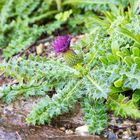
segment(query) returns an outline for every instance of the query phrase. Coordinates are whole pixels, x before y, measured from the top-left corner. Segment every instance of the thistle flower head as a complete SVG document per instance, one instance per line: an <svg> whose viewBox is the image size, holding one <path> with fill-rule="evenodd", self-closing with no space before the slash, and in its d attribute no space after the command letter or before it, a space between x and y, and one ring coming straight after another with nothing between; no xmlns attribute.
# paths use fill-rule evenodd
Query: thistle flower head
<svg viewBox="0 0 140 140"><path fill-rule="evenodd" d="M78 64L79 62L80 64L82 59L79 57L80 56L76 54L74 50L70 48L70 44L72 37L68 35L64 35L66 36L60 36L56 37L56 38L53 42L52 44L55 52L58 53L63 53L63 56L65 60L69 66L74 66Z"/></svg>
<svg viewBox="0 0 140 140"><path fill-rule="evenodd" d="M64 36L59 36L54 40L53 44L52 44L56 53L65 52L70 49L70 43L72 38L70 37L72 36L66 35Z"/></svg>

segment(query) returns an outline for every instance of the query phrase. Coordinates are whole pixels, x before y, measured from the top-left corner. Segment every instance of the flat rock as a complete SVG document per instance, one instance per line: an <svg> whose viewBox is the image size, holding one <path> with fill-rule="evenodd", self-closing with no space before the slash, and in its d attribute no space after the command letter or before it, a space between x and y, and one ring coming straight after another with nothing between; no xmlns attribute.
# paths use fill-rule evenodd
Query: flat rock
<svg viewBox="0 0 140 140"><path fill-rule="evenodd" d="M86 136L89 135L88 127L85 125L83 126L78 127L75 129L75 133L82 136Z"/></svg>

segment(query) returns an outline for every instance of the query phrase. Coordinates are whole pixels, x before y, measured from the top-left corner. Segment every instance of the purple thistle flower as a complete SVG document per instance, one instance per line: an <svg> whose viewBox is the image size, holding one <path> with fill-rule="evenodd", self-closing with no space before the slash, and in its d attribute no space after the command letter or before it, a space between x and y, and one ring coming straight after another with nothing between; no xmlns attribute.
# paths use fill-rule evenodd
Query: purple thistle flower
<svg viewBox="0 0 140 140"><path fill-rule="evenodd" d="M60 36L56 37L56 38L53 43L54 44L52 44L56 53L65 52L70 49L70 44L72 37L68 35L63 35L65 36Z"/></svg>

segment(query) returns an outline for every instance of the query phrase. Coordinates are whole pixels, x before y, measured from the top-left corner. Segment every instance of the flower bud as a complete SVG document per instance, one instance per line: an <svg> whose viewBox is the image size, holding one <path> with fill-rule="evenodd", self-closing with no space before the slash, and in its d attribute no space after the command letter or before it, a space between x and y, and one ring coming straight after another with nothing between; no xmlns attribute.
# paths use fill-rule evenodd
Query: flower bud
<svg viewBox="0 0 140 140"><path fill-rule="evenodd" d="M70 49L70 47L71 37L67 35L63 36L59 36L54 40L53 45L54 49L56 53L62 53L64 58L68 65L73 66L74 66L81 62L82 59L73 51L75 50Z"/></svg>

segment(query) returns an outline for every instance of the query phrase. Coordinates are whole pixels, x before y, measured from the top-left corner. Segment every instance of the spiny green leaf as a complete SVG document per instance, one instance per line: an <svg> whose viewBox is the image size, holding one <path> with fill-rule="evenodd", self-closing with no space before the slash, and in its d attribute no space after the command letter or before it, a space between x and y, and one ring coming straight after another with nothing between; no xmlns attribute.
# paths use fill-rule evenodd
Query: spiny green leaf
<svg viewBox="0 0 140 140"><path fill-rule="evenodd" d="M83 109L85 116L84 114L84 119L88 127L90 133L93 134L99 134L101 133L103 129L107 127L107 117L106 110L105 106L103 102L105 100L93 100L92 97L87 97L89 98L85 98L82 104Z"/></svg>
<svg viewBox="0 0 140 140"><path fill-rule="evenodd" d="M136 119L136 118L140 118L140 110L138 110L137 105L136 107L132 100L130 100L126 97L121 94L110 94L108 98L107 105L109 108L109 109L113 110L116 115L121 115L119 116L125 117L129 116Z"/></svg>

